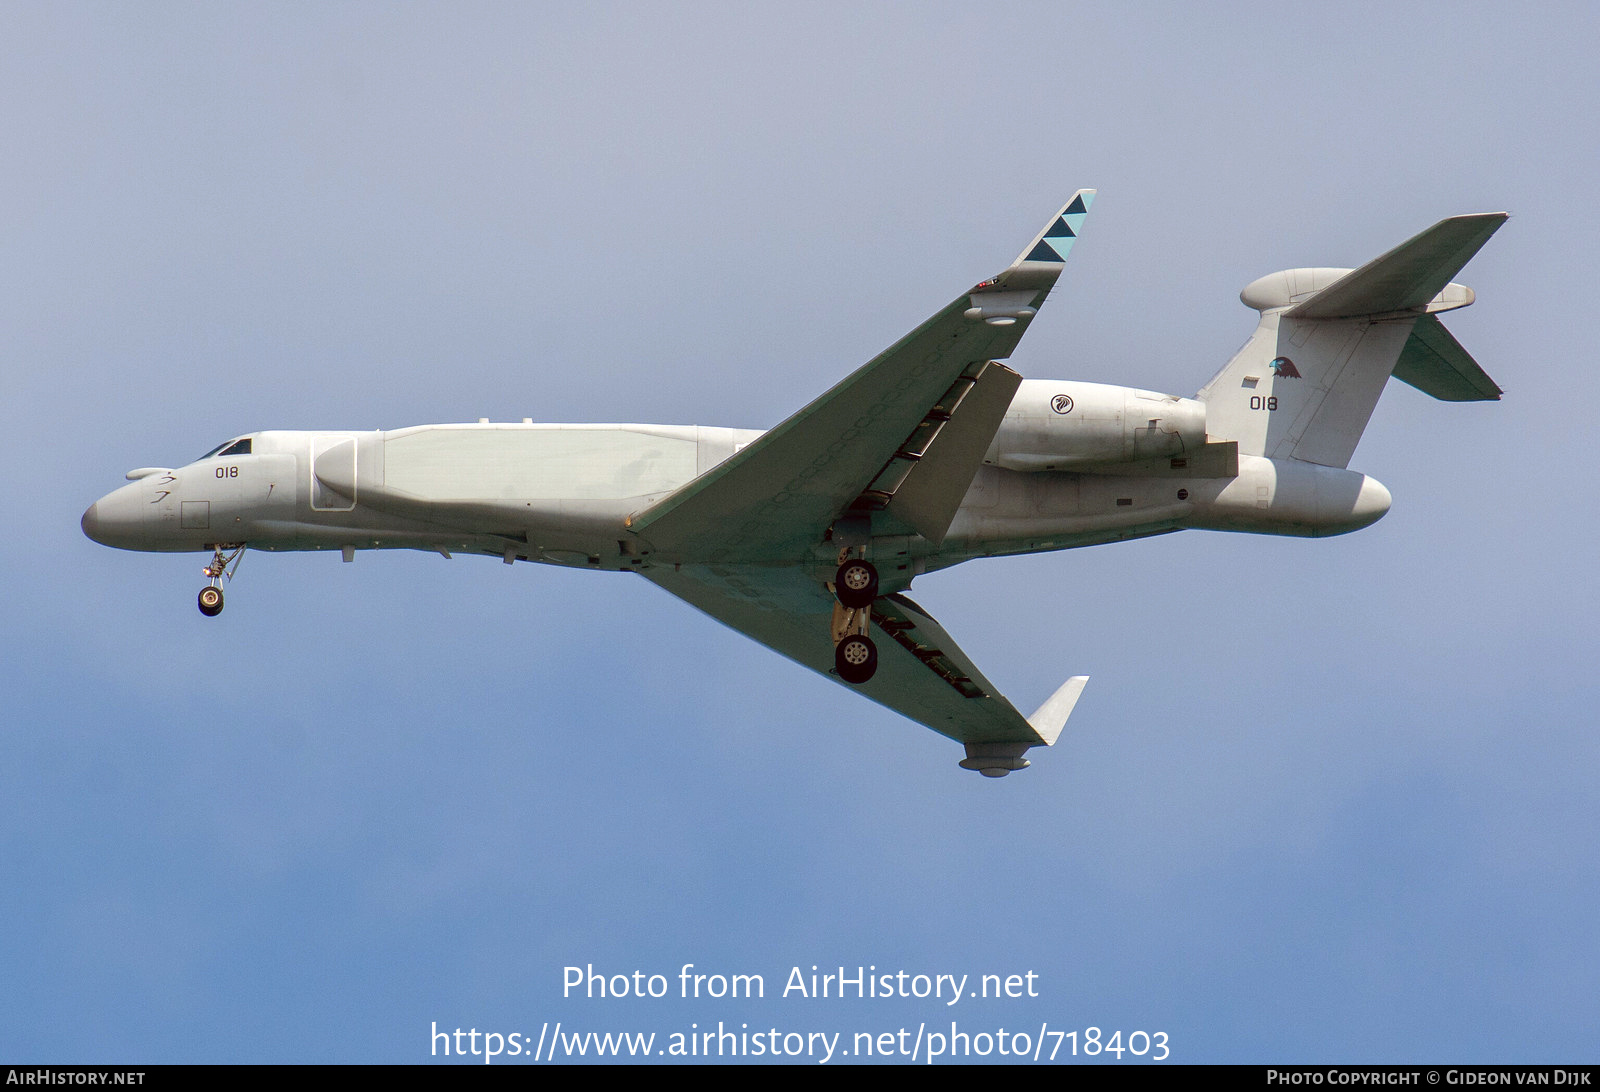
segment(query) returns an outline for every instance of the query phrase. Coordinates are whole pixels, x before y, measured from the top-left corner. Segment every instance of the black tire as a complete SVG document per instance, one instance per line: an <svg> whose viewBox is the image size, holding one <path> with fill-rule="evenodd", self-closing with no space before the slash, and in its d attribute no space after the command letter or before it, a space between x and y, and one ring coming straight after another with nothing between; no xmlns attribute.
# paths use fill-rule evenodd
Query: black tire
<svg viewBox="0 0 1600 1092"><path fill-rule="evenodd" d="M878 655L874 644L868 637L855 635L844 638L836 647L836 672L840 678L849 683L857 685L867 682L875 673L878 661Z"/></svg>
<svg viewBox="0 0 1600 1092"><path fill-rule="evenodd" d="M224 598L221 589L213 587L206 587L201 590L198 597L198 604L200 612L207 617L213 617L221 613L224 605Z"/></svg>
<svg viewBox="0 0 1600 1092"><path fill-rule="evenodd" d="M840 603L847 608L859 608L869 606L877 596L879 583L878 575L874 566L863 560L850 560L841 565L837 571L835 583L836 595Z"/></svg>

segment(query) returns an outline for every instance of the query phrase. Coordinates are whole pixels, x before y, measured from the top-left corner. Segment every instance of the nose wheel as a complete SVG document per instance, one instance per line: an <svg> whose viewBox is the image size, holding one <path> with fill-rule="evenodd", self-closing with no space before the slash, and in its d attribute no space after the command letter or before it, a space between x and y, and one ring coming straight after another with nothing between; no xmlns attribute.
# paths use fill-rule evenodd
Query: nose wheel
<svg viewBox="0 0 1600 1092"><path fill-rule="evenodd" d="M215 547L212 561L202 570L210 583L198 593L198 607L201 613L208 617L216 617L224 608L223 581L232 579L238 568L246 548L244 544L220 544Z"/></svg>

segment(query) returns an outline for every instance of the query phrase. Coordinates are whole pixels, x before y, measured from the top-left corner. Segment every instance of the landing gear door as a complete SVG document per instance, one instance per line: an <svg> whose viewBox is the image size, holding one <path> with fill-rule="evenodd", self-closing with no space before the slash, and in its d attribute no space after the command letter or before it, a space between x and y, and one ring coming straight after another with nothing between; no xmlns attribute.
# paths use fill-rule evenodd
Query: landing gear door
<svg viewBox="0 0 1600 1092"><path fill-rule="evenodd" d="M311 440L310 481L310 506L313 511L343 512L352 510L356 504L357 443L355 437L346 435L316 435Z"/></svg>

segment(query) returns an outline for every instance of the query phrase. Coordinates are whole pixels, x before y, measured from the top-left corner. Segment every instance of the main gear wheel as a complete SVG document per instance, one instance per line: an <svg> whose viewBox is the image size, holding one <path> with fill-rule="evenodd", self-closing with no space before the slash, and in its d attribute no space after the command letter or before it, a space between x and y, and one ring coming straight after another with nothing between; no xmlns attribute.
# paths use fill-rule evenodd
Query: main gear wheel
<svg viewBox="0 0 1600 1092"><path fill-rule="evenodd" d="M878 656L874 643L867 636L851 635L840 641L836 647L836 671L841 679L854 685L863 684L872 678L877 668Z"/></svg>
<svg viewBox="0 0 1600 1092"><path fill-rule="evenodd" d="M875 567L869 562L853 558L840 565L835 578L835 595L843 606L854 609L870 606L878 594L879 580Z"/></svg>

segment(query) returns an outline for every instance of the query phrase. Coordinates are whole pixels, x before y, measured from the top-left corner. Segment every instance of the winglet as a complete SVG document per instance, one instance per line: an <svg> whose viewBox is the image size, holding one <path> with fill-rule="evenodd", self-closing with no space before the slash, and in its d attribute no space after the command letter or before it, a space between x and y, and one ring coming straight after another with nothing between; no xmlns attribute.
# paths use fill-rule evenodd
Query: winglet
<svg viewBox="0 0 1600 1092"><path fill-rule="evenodd" d="M1031 764L1023 756L1032 745L1054 745L1088 681L1088 676L1075 676L1068 679L1027 721L1039 738L1040 743L984 742L967 742L966 757L957 764L963 768L976 771L989 778L1003 777L1012 771L1026 768Z"/></svg>
<svg viewBox="0 0 1600 1092"><path fill-rule="evenodd" d="M1094 189L1083 189L1076 192L1011 264L1000 274L975 286L970 293L971 307L965 311L965 317L997 326L1012 326L1030 321L1061 275L1067 257L1080 232L1096 193Z"/></svg>
<svg viewBox="0 0 1600 1092"><path fill-rule="evenodd" d="M1010 266L1014 269L1027 263L1063 265L1078 235L1097 191L1093 189L1078 190Z"/></svg>
<svg viewBox="0 0 1600 1092"><path fill-rule="evenodd" d="M1070 678L1028 718L1028 723L1038 734L1045 745L1053 745L1062 731L1088 680L1088 676L1075 676Z"/></svg>

